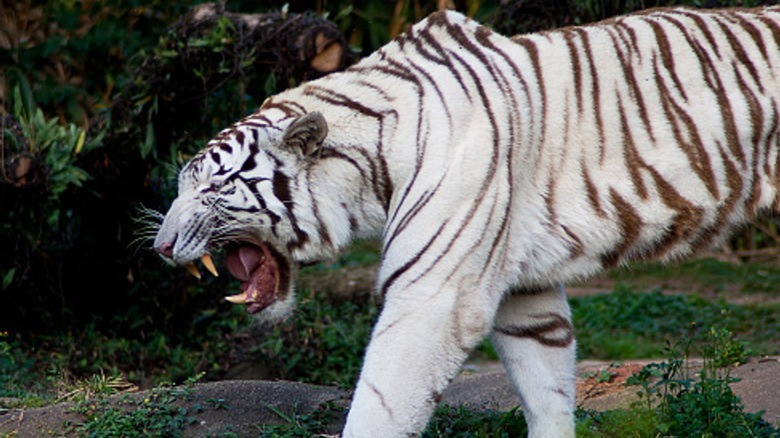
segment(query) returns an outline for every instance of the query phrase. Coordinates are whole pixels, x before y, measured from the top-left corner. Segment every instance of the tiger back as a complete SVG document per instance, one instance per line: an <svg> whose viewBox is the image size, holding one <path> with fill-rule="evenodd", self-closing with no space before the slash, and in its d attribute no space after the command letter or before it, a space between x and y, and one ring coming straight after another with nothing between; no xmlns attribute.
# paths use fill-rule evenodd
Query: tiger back
<svg viewBox="0 0 780 438"><path fill-rule="evenodd" d="M401 436L418 434L470 351L489 334L520 397L531 437L573 437L575 339L563 284L636 259L675 259L724 239L729 230L765 210L778 210L780 199L780 7L706 11L680 8L651 10L592 25L506 38L454 12L437 12L354 67L270 97L259 110L221 133L180 172L179 192L159 231L154 248L177 263L188 264L218 247L227 247L227 269L242 282L242 292L227 299L244 304L251 313L284 313L291 305L297 264L330 257L355 238L377 236L383 240L377 292L384 298L383 310L375 325L343 436Z"/></svg>

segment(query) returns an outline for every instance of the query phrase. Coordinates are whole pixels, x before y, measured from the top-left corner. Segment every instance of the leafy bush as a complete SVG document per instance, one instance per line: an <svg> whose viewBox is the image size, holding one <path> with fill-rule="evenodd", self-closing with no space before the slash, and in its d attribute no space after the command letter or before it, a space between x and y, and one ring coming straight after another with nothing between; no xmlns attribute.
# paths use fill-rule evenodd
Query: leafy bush
<svg viewBox="0 0 780 438"><path fill-rule="evenodd" d="M41 110L22 98L19 88L15 88L12 102L13 113L3 119L1 136L3 149L2 174L2 197L0 201L0 239L5 240L6 248L16 248L16 258L7 253L0 260L0 273L3 279L2 288L7 290L14 281L18 283L17 270L24 266L23 258L31 253L39 256L61 254L74 238L74 230L78 225L73 206L65 202L69 194L83 186L90 176L77 164L78 156L100 146L101 135L87 137L87 133L73 124L61 125L57 118L46 118Z"/></svg>

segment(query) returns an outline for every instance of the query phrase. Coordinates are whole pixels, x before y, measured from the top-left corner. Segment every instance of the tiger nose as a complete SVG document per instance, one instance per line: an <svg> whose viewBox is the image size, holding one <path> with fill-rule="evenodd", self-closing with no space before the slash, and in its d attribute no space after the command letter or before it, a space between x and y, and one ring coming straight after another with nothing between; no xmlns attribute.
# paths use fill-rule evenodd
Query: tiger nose
<svg viewBox="0 0 780 438"><path fill-rule="evenodd" d="M173 258L173 251L174 243L172 242L163 242L163 243L156 247L155 250L160 254L164 256L169 258Z"/></svg>

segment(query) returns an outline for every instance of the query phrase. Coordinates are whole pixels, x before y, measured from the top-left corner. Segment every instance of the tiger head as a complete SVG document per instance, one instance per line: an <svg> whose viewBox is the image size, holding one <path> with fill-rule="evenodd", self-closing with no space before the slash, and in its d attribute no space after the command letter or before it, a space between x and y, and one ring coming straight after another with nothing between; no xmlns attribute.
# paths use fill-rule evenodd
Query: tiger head
<svg viewBox="0 0 780 438"><path fill-rule="evenodd" d="M201 259L208 270L216 274L210 254L213 249L224 248L228 271L241 282L241 293L225 298L233 303L244 303L251 314L266 310L265 314L285 313L294 301L292 287L298 260L307 258L306 246L309 240L305 224L296 218L294 210L295 176L311 165L327 134L327 125L321 113L313 112L296 118L282 113L277 119L266 113L256 113L220 133L180 171L178 185L178 195L166 215L154 241L154 248L162 257L176 264L187 266L190 271L197 274L194 260Z"/></svg>

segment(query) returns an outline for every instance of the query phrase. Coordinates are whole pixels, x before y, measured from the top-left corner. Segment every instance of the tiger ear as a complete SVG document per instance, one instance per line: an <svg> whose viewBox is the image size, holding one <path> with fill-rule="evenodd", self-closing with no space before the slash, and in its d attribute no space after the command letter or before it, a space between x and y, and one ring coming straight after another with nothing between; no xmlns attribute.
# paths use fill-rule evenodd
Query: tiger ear
<svg viewBox="0 0 780 438"><path fill-rule="evenodd" d="M289 150L295 151L301 157L311 157L318 154L321 150L323 142L328 132L327 122L321 113L316 111L308 113L294 121L287 129L284 134L282 142L283 146Z"/></svg>

